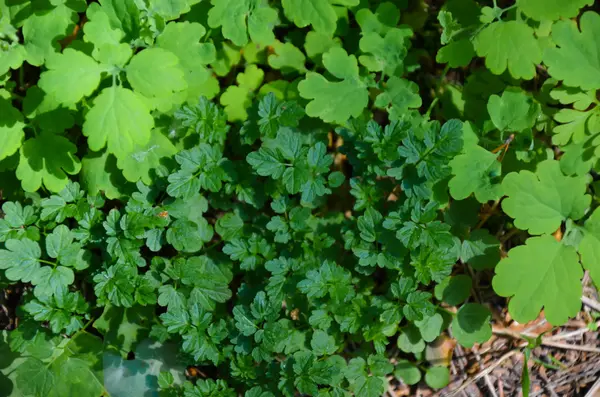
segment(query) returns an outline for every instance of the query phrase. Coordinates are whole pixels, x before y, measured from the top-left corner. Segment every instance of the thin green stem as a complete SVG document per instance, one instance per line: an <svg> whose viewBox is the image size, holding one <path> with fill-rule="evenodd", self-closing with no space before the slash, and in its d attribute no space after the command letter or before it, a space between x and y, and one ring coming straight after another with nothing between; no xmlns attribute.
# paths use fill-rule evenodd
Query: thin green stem
<svg viewBox="0 0 600 397"><path fill-rule="evenodd" d="M53 262L42 259L37 259L38 262L47 264L51 265L55 267L57 266L57 262Z"/></svg>

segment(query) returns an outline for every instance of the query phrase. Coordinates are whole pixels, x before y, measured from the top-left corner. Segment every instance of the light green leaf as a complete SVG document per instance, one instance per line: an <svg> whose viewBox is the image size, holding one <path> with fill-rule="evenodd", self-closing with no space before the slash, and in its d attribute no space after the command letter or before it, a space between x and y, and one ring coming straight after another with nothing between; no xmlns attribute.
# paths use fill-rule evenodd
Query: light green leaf
<svg viewBox="0 0 600 397"><path fill-rule="evenodd" d="M16 281L31 282L39 271L40 267L38 260L41 255L41 250L39 244L27 238L19 240L7 240L4 245L7 249L0 249L0 269L6 269L5 276L10 280Z"/></svg>
<svg viewBox="0 0 600 397"><path fill-rule="evenodd" d="M478 201L482 203L492 200L498 199L502 194L501 186L498 182L501 177L501 163L497 160L498 154L494 154L483 148L477 145L468 145L464 148L463 153L453 158L450 162L453 176L448 185L451 194L454 199L461 200L465 199L473 193Z"/></svg>
<svg viewBox="0 0 600 397"><path fill-rule="evenodd" d="M202 43L198 41L206 35L206 30L201 24L186 22L178 23L172 22L167 25L165 29L157 38L157 45L162 48L171 52L177 56L179 60L179 67L183 70L185 79L187 83L187 89L186 100L196 102L200 96L205 96L210 99L219 93L219 84L217 80L206 66L211 63L216 61L216 49L212 43Z"/></svg>
<svg viewBox="0 0 600 397"><path fill-rule="evenodd" d="M378 6L374 14L367 6L358 10L355 16L363 34L373 32L384 36L388 31L396 26L400 19L400 13L397 6L391 2L387 1L378 5Z"/></svg>
<svg viewBox="0 0 600 397"><path fill-rule="evenodd" d="M311 25L316 32L325 34L331 38L336 28L337 16L333 7L328 1L316 0L282 0L282 4L285 16L297 26L301 28Z"/></svg>
<svg viewBox="0 0 600 397"><path fill-rule="evenodd" d="M519 132L533 127L540 111L540 106L533 98L517 88L509 88L502 93L502 96L495 95L491 95L488 100L487 108L493 123L500 131L512 131Z"/></svg>
<svg viewBox="0 0 600 397"><path fill-rule="evenodd" d="M119 199L132 190L127 181L123 176L121 171L117 167L117 162L115 157L106 150L98 153L90 153L83 158L80 179L82 185L90 195L95 195L101 192L109 199Z"/></svg>
<svg viewBox="0 0 600 397"><path fill-rule="evenodd" d="M376 97L375 106L387 109L391 114L400 115L404 114L410 109L417 109L422 106L422 101L419 95L419 88L417 84L411 81L393 76L383 85L383 92Z"/></svg>
<svg viewBox="0 0 600 397"><path fill-rule="evenodd" d="M231 85L227 89L221 96L220 103L224 106L230 122L237 121L245 121L248 117L247 110L251 105L254 92L259 88L262 83L264 76L263 70L254 65L248 65L244 72L237 75L236 79L238 86Z"/></svg>
<svg viewBox="0 0 600 397"><path fill-rule="evenodd" d="M384 37L374 32L363 34L359 43L360 51L371 55L361 55L359 58L360 63L366 67L369 71L376 72L382 72L389 76L402 76L404 71L404 58L406 57L410 43L409 39L413 32L409 28L403 29L393 28L388 31Z"/></svg>
<svg viewBox="0 0 600 397"><path fill-rule="evenodd" d="M131 60L126 69L127 78L133 89L143 95L150 97L162 97L167 96L174 92L185 90L187 85L183 72L179 66L179 60L177 56L169 51L159 48L150 48L137 53Z"/></svg>
<svg viewBox="0 0 600 397"><path fill-rule="evenodd" d="M80 161L75 155L77 148L71 141L62 136L49 133L41 133L37 137L27 140L20 149L20 158L16 173L25 191L34 192L41 188L42 184L50 191L54 193L60 192L67 184L69 180L67 174L74 175L80 171L81 167Z"/></svg>
<svg viewBox="0 0 600 397"><path fill-rule="evenodd" d="M307 71L304 65L305 61L305 57L301 50L296 47L291 43L283 43L277 40L272 46L275 53L268 57L268 62L271 67L275 69L281 69L283 73L295 71L300 73L304 73Z"/></svg>
<svg viewBox="0 0 600 397"><path fill-rule="evenodd" d="M267 1L263 0L211 0L212 7L208 14L208 23L211 28L215 28L222 27L222 33L225 38L231 40L235 45L242 46L248 44L248 35L253 42L260 45L269 45L273 43L275 39L273 29L278 21L277 10L270 7Z"/></svg>
<svg viewBox="0 0 600 397"><path fill-rule="evenodd" d="M94 151L98 151L107 146L109 152L114 154L118 158L122 158L133 152L137 145L146 145L150 139L154 121L143 101L130 90L119 86L114 86L104 89L94 101L93 106L87 114L83 127L83 134L88 137L89 148Z"/></svg>
<svg viewBox="0 0 600 397"><path fill-rule="evenodd" d="M117 158L117 166L123 170L123 174L128 181L135 182L140 180L147 185L151 185L153 180L153 171L162 165L161 162L174 156L177 152L176 148L169 138L163 135L158 129L152 130L150 139L146 145L140 146L135 146L133 152L124 157Z"/></svg>
<svg viewBox="0 0 600 397"><path fill-rule="evenodd" d="M450 376L448 368L441 366L435 366L428 369L425 375L425 380L428 386L437 389L442 388L448 385L450 381Z"/></svg>
<svg viewBox="0 0 600 397"><path fill-rule="evenodd" d="M23 116L17 109L13 107L9 100L0 97L0 142L3 142L0 146L0 161L14 154L19 148L25 135L23 129L25 125L24 123Z"/></svg>
<svg viewBox="0 0 600 397"><path fill-rule="evenodd" d="M527 238L526 244L510 250L507 258L500 261L496 268L496 274L492 282L494 290L498 295L505 297L512 297L508 306L511 317L522 324L535 319L543 307L546 319L553 325L560 325L578 313L581 307L580 299L582 294L581 278L583 274L575 249L559 242L551 235Z"/></svg>
<svg viewBox="0 0 600 397"><path fill-rule="evenodd" d="M90 57L82 52L68 48L61 54L57 53L49 55L45 64L48 70L40 74L39 86L47 93L53 96L61 103L67 106L73 106L83 98L89 96L97 89L100 82L101 73L107 69L97 63Z"/></svg>
<svg viewBox="0 0 600 397"><path fill-rule="evenodd" d="M475 38L475 49L478 55L486 58L485 64L492 73L499 75L508 69L509 73L515 78L521 78L527 80L532 79L536 74L536 65L542 62L542 53L539 43L535 38L533 29L523 22L517 21L498 21L492 23L483 29Z"/></svg>
<svg viewBox="0 0 600 397"><path fill-rule="evenodd" d="M579 9L587 5L592 5L595 0L571 0L567 1L559 0L519 0L518 6L520 11L524 13L529 17L537 21L565 19L569 19L577 16Z"/></svg>
<svg viewBox="0 0 600 397"><path fill-rule="evenodd" d="M323 62L327 70L334 76L343 81L330 82L320 74L312 72L307 73L306 78L299 83L298 88L301 97L311 100L306 107L306 113L312 117L319 117L326 122L344 123L351 117L358 117L368 103L368 91L366 86L360 79L357 62L354 55L348 55L343 48L333 48L323 55Z"/></svg>
<svg viewBox="0 0 600 397"><path fill-rule="evenodd" d="M584 224L584 235L579 245L579 252L581 256L581 261L583 265L590 273L590 275L596 284L600 284L600 209L597 208Z"/></svg>
<svg viewBox="0 0 600 397"><path fill-rule="evenodd" d="M586 11L580 19L580 32L575 21L567 20L556 22L552 28L552 39L559 48L548 48L544 54L544 62L548 67L548 71L551 76L559 80L563 80L566 85L573 87L580 87L586 90L600 88L600 60L596 55L600 50L600 15L595 12Z"/></svg>
<svg viewBox="0 0 600 397"><path fill-rule="evenodd" d="M539 163L535 174L530 171L524 170L518 173L514 172L507 175L503 180L502 189L508 197L503 200L502 205L504 212L515 219L515 226L523 230L527 230L532 234L538 234L551 233L557 230L563 221L567 219L577 220L581 218L590 204L591 197L585 194L588 182L588 178L584 176L580 177L570 177L564 176L560 169L560 163L555 160L548 160Z"/></svg>
<svg viewBox="0 0 600 397"><path fill-rule="evenodd" d="M398 361L394 374L398 378L408 385L413 385L418 383L421 379L421 372L418 367L414 364L408 361L403 359Z"/></svg>
<svg viewBox="0 0 600 397"><path fill-rule="evenodd" d="M46 12L34 13L26 19L23 28L24 45L26 53L25 58L27 62L35 66L41 66L48 57L59 50L60 46L58 40L70 34L77 19L77 14L65 5L60 5Z"/></svg>

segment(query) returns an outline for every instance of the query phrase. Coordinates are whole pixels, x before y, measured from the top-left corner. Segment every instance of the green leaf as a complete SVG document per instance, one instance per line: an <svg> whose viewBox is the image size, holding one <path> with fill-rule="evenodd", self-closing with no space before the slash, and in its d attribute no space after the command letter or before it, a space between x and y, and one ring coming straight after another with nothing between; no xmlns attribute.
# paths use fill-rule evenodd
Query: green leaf
<svg viewBox="0 0 600 397"><path fill-rule="evenodd" d="M578 261L577 253L573 247L562 244L549 235L529 238L525 245L516 247L510 250L507 258L500 261L496 268L496 274L492 283L495 292L501 296L512 297L508 306L511 316L517 321L525 323L536 318L543 306L546 318L552 325L560 325L566 322L569 317L575 316L582 306L580 300L582 292L581 280L583 273Z"/></svg>
<svg viewBox="0 0 600 397"><path fill-rule="evenodd" d="M600 279L600 209L596 209L586 221L584 227L584 234L578 249L581 256L581 262L586 269L589 270L591 276L595 283L598 283Z"/></svg>
<svg viewBox="0 0 600 397"><path fill-rule="evenodd" d="M121 171L117 167L117 159L107 151L105 149L103 152L91 153L82 158L82 167L80 175L80 180L83 186L89 194L95 195L101 192L109 199L115 199L120 198L132 190L127 181L123 176Z"/></svg>
<svg viewBox="0 0 600 397"><path fill-rule="evenodd" d="M46 12L34 13L25 20L22 31L24 39L25 57L26 61L32 65L37 66L41 66L48 57L59 50L60 46L58 40L70 34L77 19L77 14L65 5L59 5Z"/></svg>
<svg viewBox="0 0 600 397"><path fill-rule="evenodd" d="M399 360L394 371L394 375L408 385L413 385L418 383L421 379L421 372L417 366L407 360Z"/></svg>
<svg viewBox="0 0 600 397"><path fill-rule="evenodd" d="M167 20L171 20L179 18L183 14L190 12L192 5L199 2L201 0L149 0L150 6L152 9Z"/></svg>
<svg viewBox="0 0 600 397"><path fill-rule="evenodd" d="M2 144L0 147L0 161L14 154L21 147L22 141L25 136L23 129L25 125L23 116L7 99L0 97L0 114L2 115L0 118L0 140Z"/></svg>
<svg viewBox="0 0 600 397"><path fill-rule="evenodd" d="M411 109L417 109L422 106L422 101L419 95L419 89L417 84L411 81L393 76L384 84L384 88L382 93L378 95L375 101L375 106L386 109L393 115L401 115Z"/></svg>
<svg viewBox="0 0 600 397"><path fill-rule="evenodd" d="M544 54L544 62L548 67L548 71L551 76L559 80L563 80L566 85L573 87L580 87L584 89L600 89L600 61L590 54L598 52L600 45L599 33L600 17L596 12L587 11L580 18L580 33L574 20L557 21L552 28L552 39L559 48L548 48Z"/></svg>
<svg viewBox="0 0 600 397"><path fill-rule="evenodd" d="M425 380L428 386L437 389L442 388L448 385L450 381L450 376L448 368L441 366L435 366L428 369L425 375Z"/></svg>
<svg viewBox="0 0 600 397"><path fill-rule="evenodd" d="M318 356L329 355L334 354L337 349L334 336L328 335L324 330L316 330L313 334L311 342L311 347L313 352Z"/></svg>
<svg viewBox="0 0 600 397"><path fill-rule="evenodd" d="M214 234L212 226L204 219L198 223L183 219L175 221L169 228L166 235L167 242L179 251L188 252L192 253L201 250L205 243L210 241Z"/></svg>
<svg viewBox="0 0 600 397"><path fill-rule="evenodd" d="M359 43L359 47L362 52L371 55L361 55L359 58L360 63L366 67L370 72L382 72L386 75L391 76L399 76L403 75L404 69L404 58L406 57L410 43L409 39L412 34L411 29L405 29L391 28L383 37L374 32L364 33Z"/></svg>
<svg viewBox="0 0 600 397"><path fill-rule="evenodd" d="M337 16L333 7L329 2L317 0L282 0L282 4L285 16L297 26L301 28L311 25L316 32L332 36L336 28Z"/></svg>
<svg viewBox="0 0 600 397"><path fill-rule="evenodd" d="M174 92L185 90L187 86L183 71L179 67L179 58L174 54L161 48L150 48L137 53L131 60L126 70L128 80L134 90L148 97L162 97L167 96Z"/></svg>
<svg viewBox="0 0 600 397"><path fill-rule="evenodd" d="M146 307L135 306L131 308L127 308L117 307L110 304L104 307L102 315L93 323L95 329L102 333L105 345L113 347L120 351L122 356L126 357L143 338L149 328L153 314L151 311L152 306Z"/></svg>
<svg viewBox="0 0 600 397"><path fill-rule="evenodd" d="M298 87L300 96L310 101L306 107L306 113L312 117L318 117L327 122L344 123L351 117L358 117L367 105L368 101L368 91L366 86L360 79L357 62L354 55L348 55L344 49L338 48L333 48L323 55L323 62L327 70L340 81L331 82L322 75L314 72L307 73L306 78L299 83Z"/></svg>
<svg viewBox="0 0 600 397"><path fill-rule="evenodd" d="M447 277L440 283L436 285L434 291L436 299L444 301L451 306L455 306L465 301L470 296L472 285L472 278L466 275L456 275L458 276Z"/></svg>
<svg viewBox="0 0 600 397"><path fill-rule="evenodd" d="M276 41L272 46L274 50L274 54L269 55L268 60L269 65L273 68L282 70L283 73L287 73L295 71L300 73L304 73L308 70L304 67L305 61L305 57L301 50L296 47L291 43L283 43L279 41Z"/></svg>
<svg viewBox="0 0 600 397"><path fill-rule="evenodd" d="M263 70L254 65L248 65L244 72L237 75L236 79L238 86L230 85L222 95L219 102L224 106L230 122L237 121L244 121L248 118L247 109L250 107L253 94L259 88L263 81L264 74Z"/></svg>
<svg viewBox="0 0 600 397"><path fill-rule="evenodd" d="M93 106L87 114L83 127L83 134L88 137L89 148L94 151L98 151L107 146L109 152L113 154L118 158L122 158L134 152L136 145L142 146L147 144L151 137L151 131L154 125L154 121L149 110L141 99L130 90L119 86L106 88L95 98Z"/></svg>
<svg viewBox="0 0 600 397"><path fill-rule="evenodd" d="M540 111L540 105L534 101L532 97L526 94L519 89L513 89L509 88L503 92L501 97L497 95L491 95L488 100L487 108L493 123L500 131L512 131L519 132L533 127Z"/></svg>
<svg viewBox="0 0 600 397"><path fill-rule="evenodd" d="M594 0L575 0L569 1L553 0L549 1L545 0L520 0L519 5L519 10L526 14L529 17L538 21L564 19L569 19L577 16L579 9L587 5L592 5Z"/></svg>
<svg viewBox="0 0 600 397"><path fill-rule="evenodd" d="M48 70L40 74L39 86L47 93L51 95L61 103L67 106L73 106L82 99L89 96L98 88L102 72L106 71L106 67L101 66L89 56L82 52L67 48L62 54L56 53L49 56L45 64Z"/></svg>
<svg viewBox="0 0 600 397"><path fill-rule="evenodd" d="M41 255L41 250L38 243L25 238L21 240L7 240L4 244L7 249L0 249L0 269L5 269L5 276L10 280L27 282L31 282L36 277L40 270L40 266L38 261Z"/></svg>
<svg viewBox="0 0 600 397"><path fill-rule="evenodd" d="M222 27L222 33L225 38L231 40L236 46L245 46L248 42L248 35L252 42L261 45L269 45L273 43L275 39L273 29L278 21L277 10L270 7L266 0L211 0L212 7L208 14L208 23L211 28L215 28Z"/></svg>
<svg viewBox="0 0 600 397"><path fill-rule="evenodd" d="M548 160L538 164L536 173L524 170L518 173L510 173L503 179L502 188L507 197L502 201L502 208L507 214L515 219L515 225L522 230L527 230L532 234L538 234L551 233L558 229L562 222L568 218L578 220L583 216L590 203L591 197L585 194L588 181L587 177L567 177L562 174L559 162L554 160Z"/></svg>
<svg viewBox="0 0 600 397"><path fill-rule="evenodd" d="M470 348L476 343L484 343L492 337L491 316L490 311L483 305L472 303L467 303L459 309L451 324L453 335L462 346Z"/></svg>
<svg viewBox="0 0 600 397"><path fill-rule="evenodd" d="M211 74L206 65L216 61L216 49L212 43L202 43L198 41L204 37L206 33L206 29L201 24L186 22L172 22L167 25L165 29L157 38L157 45L162 48L171 52L179 58L179 67L184 73L184 77L187 84L187 94L185 99L188 101L196 101L198 97L205 96L212 99L219 91L219 83Z"/></svg>
<svg viewBox="0 0 600 397"><path fill-rule="evenodd" d="M27 140L20 149L20 157L19 164L16 171L17 178L21 179L21 185L25 191L33 192L39 190L43 185L50 191L56 193L62 190L67 184L69 180L67 174L74 175L80 171L81 167L80 161L75 155L77 148L72 142L65 137L49 133L41 133L36 137Z"/></svg>
<svg viewBox="0 0 600 397"><path fill-rule="evenodd" d="M477 55L486 58L485 63L486 67L493 73L498 75L503 73L507 68L512 77L530 80L536 75L536 65L542 62L542 51L538 42L535 38L533 29L525 23L517 21L497 21L488 25L476 36L474 44Z"/></svg>
<svg viewBox="0 0 600 397"><path fill-rule="evenodd" d="M468 238L463 241L461 251L461 260L478 270L494 268L500 259L500 243L496 237L491 235L486 229L477 229L472 232Z"/></svg>
<svg viewBox="0 0 600 397"><path fill-rule="evenodd" d="M479 202L484 203L491 200L495 200L502 196L502 192L501 185L498 183L501 176L501 163L497 160L498 154L492 153L478 145L468 145L463 149L463 153L455 157L450 161L453 177L448 184L451 196L455 199L460 200L467 199L472 193Z"/></svg>
<svg viewBox="0 0 600 397"><path fill-rule="evenodd" d="M361 8L357 11L355 16L363 34L373 32L384 36L386 33L397 25L400 19L400 13L397 6L391 2L387 1L378 5L377 10L373 13L368 7Z"/></svg>
<svg viewBox="0 0 600 397"><path fill-rule="evenodd" d="M159 130L155 129L151 132L150 140L143 146L136 145L131 153L124 157L117 158L117 166L123 170L123 174L128 181L135 182L140 180L146 184L151 185L155 176L155 170L164 165L164 161L169 159L177 153L177 149L170 139L165 136Z"/></svg>

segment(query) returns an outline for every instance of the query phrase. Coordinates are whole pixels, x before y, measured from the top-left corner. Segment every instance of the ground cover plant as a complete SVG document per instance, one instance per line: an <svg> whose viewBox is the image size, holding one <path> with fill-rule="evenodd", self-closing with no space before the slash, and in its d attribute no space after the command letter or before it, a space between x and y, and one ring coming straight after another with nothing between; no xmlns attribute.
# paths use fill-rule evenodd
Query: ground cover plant
<svg viewBox="0 0 600 397"><path fill-rule="evenodd" d="M498 305L507 307L500 313L521 324L541 318L558 327L580 314L584 290L600 282L600 213L597 194L600 151L600 16L593 0L549 1L261 0L0 0L0 286L3 290L0 347L0 395L5 396L329 396L379 397L400 385L443 389L451 382L450 358L434 348L446 339L468 349L490 340ZM541 338L516 348L528 357ZM529 393L529 373L524 365L522 390Z"/></svg>

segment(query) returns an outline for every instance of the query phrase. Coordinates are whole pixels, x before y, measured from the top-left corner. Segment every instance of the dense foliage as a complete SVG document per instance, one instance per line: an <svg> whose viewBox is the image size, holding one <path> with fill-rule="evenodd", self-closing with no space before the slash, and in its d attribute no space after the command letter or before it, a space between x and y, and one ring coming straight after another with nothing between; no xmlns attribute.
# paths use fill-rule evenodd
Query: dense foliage
<svg viewBox="0 0 600 397"><path fill-rule="evenodd" d="M441 6L421 1L325 0L0 0L0 189L3 202L0 223L0 287L19 292L18 326L0 335L0 396L236 396L259 397L299 395L379 397L386 391L389 374L412 386L422 380L435 389L448 385L449 370L429 349L443 333L468 348L491 337L491 312L475 291L489 280L497 296L509 298L509 314L520 323L536 319L542 309L549 323L559 326L580 311L584 269L600 283L600 215L595 194L600 146L600 17L590 0L550 1L448 0Z"/></svg>

